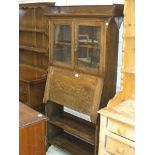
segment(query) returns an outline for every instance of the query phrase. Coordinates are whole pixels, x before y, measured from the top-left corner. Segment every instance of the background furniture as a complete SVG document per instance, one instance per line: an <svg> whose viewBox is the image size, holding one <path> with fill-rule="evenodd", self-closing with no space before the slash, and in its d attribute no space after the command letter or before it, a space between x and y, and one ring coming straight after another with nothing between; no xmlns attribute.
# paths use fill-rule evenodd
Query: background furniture
<svg viewBox="0 0 155 155"><path fill-rule="evenodd" d="M47 119L46 117L38 112L34 111L34 110L27 106L22 103L20 103L19 108L19 154L22 155L45 155L46 152L45 139L46 132L45 123Z"/></svg>
<svg viewBox="0 0 155 155"><path fill-rule="evenodd" d="M114 120L121 121L124 117L123 115L122 117L122 113L127 113L125 117L127 120L128 118L129 122L125 122L126 125L125 130L127 130L128 134L132 134L132 136L134 131L133 129L131 130L127 128L131 126L132 123L132 129L134 126L134 116L132 116L132 120L129 116L134 114L134 108L132 108L133 110L131 111L127 108L124 109L121 113L119 117L118 119L117 115L119 114L112 112L115 114L111 114L111 111L119 106L121 109L121 105L125 107L128 102L130 102L131 106L134 107L135 94L135 55L135 32L134 28L135 24L134 18L135 12L135 1L133 0L127 0L125 1L124 12L124 23L123 44L123 57L122 78L122 86L121 91L117 94L116 94L114 98L110 100L105 110L100 110L101 115L105 116L101 116L100 138L99 151L99 155L102 155L104 150L106 150L105 146L106 146L108 142L104 135L103 131L104 129L106 130L108 122L104 122L106 117L108 119L107 117L113 117ZM127 147L131 146L130 144L132 143L132 147L133 149L134 147L134 139L130 137L126 137L133 142L127 143ZM124 149L126 150L126 145L125 147L122 143L120 146L124 151ZM118 126L120 126L115 123L116 124L112 124L113 128L117 125ZM115 141L113 141L111 145L115 146ZM127 153L134 154L134 150L132 149L132 152L133 153L129 152ZM112 151L112 149L108 151ZM105 117L105 118L103 118L101 117Z"/></svg>
<svg viewBox="0 0 155 155"><path fill-rule="evenodd" d="M20 61L19 70L19 88L20 86L19 94L19 100L24 103L30 106L39 111L44 113L44 104L42 104L45 85L47 72L48 62L48 30L48 26L47 21L44 15L45 10L50 6L54 6L54 3L27 3L23 4L20 4L19 7L19 45L19 63Z"/></svg>
<svg viewBox="0 0 155 155"><path fill-rule="evenodd" d="M116 88L117 66L118 40L118 31L122 16L123 10L123 5L108 5L106 6L72 6L50 7L45 14L49 19L49 36L50 66L49 68L44 97L44 101L46 109L46 114L49 119L47 126L47 142L50 144L55 145L63 149L72 154L76 155L80 154L85 155L97 154L98 136L98 117L97 112L100 108L105 106L109 99L115 95ZM89 117L87 121L64 111L64 106Z"/></svg>
<svg viewBox="0 0 155 155"><path fill-rule="evenodd" d="M123 42L123 54L122 73L122 85L121 91L116 94L114 98L110 101L109 102L107 106L109 107L119 104L117 103L121 103L121 101L129 99L135 99L135 26L135 1L133 0L126 0L124 4L125 4L124 9L124 23Z"/></svg>
<svg viewBox="0 0 155 155"><path fill-rule="evenodd" d="M127 100L113 107L109 108L103 108L103 109L99 111L101 117L100 124L100 136L99 151L99 155L113 154L124 155L134 155L135 145L135 135L134 137L135 127L134 116L135 116L134 100Z"/></svg>

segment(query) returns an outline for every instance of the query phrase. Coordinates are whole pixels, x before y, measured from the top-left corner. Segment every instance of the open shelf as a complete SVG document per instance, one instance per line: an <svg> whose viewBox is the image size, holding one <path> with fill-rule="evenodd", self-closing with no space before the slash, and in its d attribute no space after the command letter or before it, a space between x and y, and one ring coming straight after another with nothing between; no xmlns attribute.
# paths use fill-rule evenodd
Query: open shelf
<svg viewBox="0 0 155 155"><path fill-rule="evenodd" d="M46 77L46 72L43 70L39 68L31 66L24 64L20 64L19 67L19 80L29 82L27 81L31 81L41 79L45 79Z"/></svg>
<svg viewBox="0 0 155 155"><path fill-rule="evenodd" d="M24 45L20 45L19 48L22 49L30 51L33 51L39 53L45 53L46 54L47 53L46 49L39 48L26 46Z"/></svg>
<svg viewBox="0 0 155 155"><path fill-rule="evenodd" d="M98 48L98 44L93 44L89 43L87 44L78 44L78 47L83 48ZM62 45L71 46L71 43L69 42L65 42L59 41L61 42L55 42L55 45Z"/></svg>
<svg viewBox="0 0 155 155"><path fill-rule="evenodd" d="M32 32L45 33L46 31L46 29L42 29L30 28L29 28L22 27L18 29L21 31Z"/></svg>
<svg viewBox="0 0 155 155"><path fill-rule="evenodd" d="M54 145L61 148L62 149L63 149L70 154L77 155L93 155L94 149L93 151L93 147L89 144L73 136L71 136L71 135L64 132L64 133L55 137L53 137L51 141L48 142L52 145Z"/></svg>
<svg viewBox="0 0 155 155"><path fill-rule="evenodd" d="M62 116L56 116L49 120L49 122L61 128L62 128L68 132L75 135L76 136L86 141L92 145L94 145L95 141L95 128L92 126L88 125L88 122L87 124L83 122L76 120L73 118L66 116L68 115L62 115L64 116L60 115Z"/></svg>

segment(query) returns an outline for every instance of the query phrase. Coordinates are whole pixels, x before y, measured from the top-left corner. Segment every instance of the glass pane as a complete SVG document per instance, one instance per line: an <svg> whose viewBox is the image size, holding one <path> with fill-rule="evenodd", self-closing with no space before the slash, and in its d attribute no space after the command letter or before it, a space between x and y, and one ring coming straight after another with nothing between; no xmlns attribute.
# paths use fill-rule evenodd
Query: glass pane
<svg viewBox="0 0 155 155"><path fill-rule="evenodd" d="M95 68L99 69L99 65L100 51L100 35L101 37L100 31L100 27L98 26L79 26L78 29L78 35L77 52L78 66L86 67Z"/></svg>
<svg viewBox="0 0 155 155"><path fill-rule="evenodd" d="M60 61L65 63L70 64L71 62L71 26L69 25L61 25L55 24L54 27L54 35L53 54L54 54L53 56L54 60Z"/></svg>

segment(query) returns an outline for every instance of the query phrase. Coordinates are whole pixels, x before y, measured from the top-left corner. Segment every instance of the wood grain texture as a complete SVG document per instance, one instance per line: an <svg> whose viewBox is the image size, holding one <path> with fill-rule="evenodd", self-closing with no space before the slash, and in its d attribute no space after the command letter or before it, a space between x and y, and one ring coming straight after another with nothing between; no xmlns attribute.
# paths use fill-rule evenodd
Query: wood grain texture
<svg viewBox="0 0 155 155"><path fill-rule="evenodd" d="M127 0L125 1L124 12L124 23L123 42L123 46L122 57L123 55L122 64L122 74L121 87L121 91L117 94L115 96L112 100L110 100L107 106L110 107L112 107L120 103L125 100L131 99L135 99L135 0Z"/></svg>
<svg viewBox="0 0 155 155"><path fill-rule="evenodd" d="M40 110L40 112L45 113L44 107L42 103L43 103L43 97L45 88L46 78L46 74L43 72L45 71L38 68L33 69L35 68L32 67L27 65L20 64L19 75L19 100L24 103L33 108ZM38 109L37 107L38 105Z"/></svg>
<svg viewBox="0 0 155 155"><path fill-rule="evenodd" d="M122 17L123 9L123 5L112 5L110 6L57 6L48 8L45 14L47 15L49 23L49 43L50 63L44 97L44 101L46 108L46 114L49 118L48 125L48 142L66 150L72 154L92 154L97 155L98 153L98 139L99 121L97 111L101 108L106 106L109 99L115 95L116 86L117 68L118 37L118 28L114 17ZM84 119L77 120L74 116L69 117L64 117L62 112L64 106L76 111L89 115L92 125L89 130L88 124L80 121ZM70 34L71 38L67 43L66 39L68 35L61 29L62 34L58 36L60 29L58 28L65 26L63 25L71 26ZM95 59L95 67L90 65L87 58L85 60L85 48L92 54L92 63ZM79 37L81 35L88 36L92 39L91 43L87 41L81 44ZM64 54L65 59L61 58L63 51L69 48L71 58ZM64 130L72 135L66 137L63 130ZM82 142L87 142L86 147L81 147ZM54 53L58 52L58 58L55 60ZM76 142L78 136L82 141ZM91 153L89 145L93 150ZM57 24L57 34L55 28Z"/></svg>
<svg viewBox="0 0 155 155"><path fill-rule="evenodd" d="M79 16L83 17L81 16L89 17L93 18L94 16L97 17L101 17L118 16L122 16L123 10L123 5L117 5L113 4L115 5L108 5L92 6L69 6L65 7L67 6L57 7L59 6L48 8L47 12L44 14L51 16L62 16L60 17L69 16Z"/></svg>
<svg viewBox="0 0 155 155"><path fill-rule="evenodd" d="M127 100L113 107L104 108L99 111L101 119L100 120L100 128L99 147L99 154L97 155L102 155L104 151L105 152L108 152L112 154L132 154L134 155L135 154L134 150L135 144L134 133L135 129L134 117L135 115L134 100Z"/></svg>
<svg viewBox="0 0 155 155"><path fill-rule="evenodd" d="M96 112L94 110L96 109L94 108L99 106L99 102L101 95L101 90L103 83L102 79L98 77L93 76L84 74L83 73L79 73L79 78L75 77L74 72L66 70L62 75L62 71L64 71L64 70L52 67L51 66L48 75L49 80L47 81L46 86L44 101L45 103L49 100L53 101L59 104L73 109L83 113L86 114L91 115Z"/></svg>
<svg viewBox="0 0 155 155"><path fill-rule="evenodd" d="M59 127L64 129L66 131L84 140L93 145L94 145L95 141L95 134L94 136L95 130L95 126L93 127L87 124L80 121L74 119L74 117L68 117L64 115L60 116L58 116L52 117L49 121L50 123L55 125Z"/></svg>
<svg viewBox="0 0 155 155"><path fill-rule="evenodd" d="M121 154L122 153L126 155L134 155L135 153L134 152L134 148L121 142L114 139L110 137L107 137L106 151L112 154Z"/></svg>
<svg viewBox="0 0 155 155"><path fill-rule="evenodd" d="M22 155L45 155L46 150L45 149L45 136L46 132L45 127L45 122L47 118L44 116L38 117L38 114L40 114L27 106L21 103L20 102L19 111L19 119L20 117L19 124L19 154Z"/></svg>
<svg viewBox="0 0 155 155"><path fill-rule="evenodd" d="M48 56L48 32L47 19L44 15L45 10L50 6L54 6L54 3L28 3L24 4L20 4L19 7L19 61L20 65L19 72L19 78L20 80L19 85L20 89L19 94L19 100L39 111L43 113L45 113L44 107L42 103L43 99L44 92L47 72L48 62L49 57Z"/></svg>

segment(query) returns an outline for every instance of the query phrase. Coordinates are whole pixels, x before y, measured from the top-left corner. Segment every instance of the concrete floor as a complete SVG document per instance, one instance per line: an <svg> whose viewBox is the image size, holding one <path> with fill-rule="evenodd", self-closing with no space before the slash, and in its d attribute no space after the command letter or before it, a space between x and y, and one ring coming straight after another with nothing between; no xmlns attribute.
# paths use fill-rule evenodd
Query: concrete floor
<svg viewBox="0 0 155 155"><path fill-rule="evenodd" d="M70 155L66 153L62 150L52 145L48 148L48 152L47 150L46 155Z"/></svg>

